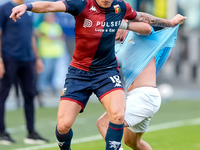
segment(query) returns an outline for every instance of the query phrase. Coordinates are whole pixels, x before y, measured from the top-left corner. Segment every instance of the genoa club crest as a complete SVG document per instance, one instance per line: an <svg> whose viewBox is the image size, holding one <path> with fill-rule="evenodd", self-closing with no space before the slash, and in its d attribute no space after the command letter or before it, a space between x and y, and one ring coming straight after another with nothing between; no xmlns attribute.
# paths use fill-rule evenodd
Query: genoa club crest
<svg viewBox="0 0 200 150"><path fill-rule="evenodd" d="M117 14L121 12L121 9L119 5L114 5L115 13Z"/></svg>

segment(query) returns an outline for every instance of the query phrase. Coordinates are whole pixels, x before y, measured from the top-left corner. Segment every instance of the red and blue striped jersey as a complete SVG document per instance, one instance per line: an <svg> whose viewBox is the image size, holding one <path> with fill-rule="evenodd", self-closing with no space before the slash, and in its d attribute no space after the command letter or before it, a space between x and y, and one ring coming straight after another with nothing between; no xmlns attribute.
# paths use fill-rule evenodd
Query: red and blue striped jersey
<svg viewBox="0 0 200 150"><path fill-rule="evenodd" d="M63 1L66 6L66 11L74 16L76 21L75 26L75 35L76 45L71 62L71 66L87 71L94 70L98 70L116 67L118 67L115 55L114 47L115 45L115 39L116 33L120 25L123 18L125 19L132 20L136 17L136 13L134 9L127 3L122 0L113 0L110 8L103 8L99 6L95 0L67 0Z"/></svg>

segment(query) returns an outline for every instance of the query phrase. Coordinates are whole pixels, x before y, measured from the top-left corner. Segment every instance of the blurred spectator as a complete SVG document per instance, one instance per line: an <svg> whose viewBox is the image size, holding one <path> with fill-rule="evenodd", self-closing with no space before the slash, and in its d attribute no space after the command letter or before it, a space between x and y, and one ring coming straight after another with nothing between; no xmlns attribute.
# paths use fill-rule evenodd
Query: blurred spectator
<svg viewBox="0 0 200 150"><path fill-rule="evenodd" d="M23 95L24 99L24 108L27 128L28 132L28 136L24 140L25 143L30 144L34 144L47 142L47 140L43 138L35 131L34 124L35 120L34 119L34 104L33 102L35 94L35 66L37 70L39 72L41 72L43 68L43 65L37 54L36 43L35 39L33 35L33 30L32 12L26 12L24 16L16 22L9 18L12 8L25 2L22 0L13 0L0 6L0 15L1 13L0 22L0 76L1 80L0 93L0 144L10 144L15 142L6 130L4 115L5 117L5 102L9 94L11 86L15 81L17 76Z"/></svg>
<svg viewBox="0 0 200 150"><path fill-rule="evenodd" d="M184 24L187 28L192 30L197 29L199 29L200 27L200 1L198 0L189 0L191 1L185 0L177 0L179 6L182 10L185 16L189 17L188 18L185 22Z"/></svg>
<svg viewBox="0 0 200 150"><path fill-rule="evenodd" d="M75 30L74 32L75 24L75 20L74 16L71 16L73 15L67 13L57 12L56 14L58 23L62 26L63 31L67 38L66 43L70 57L72 57L75 47Z"/></svg>
<svg viewBox="0 0 200 150"><path fill-rule="evenodd" d="M184 39L186 40L181 42L183 42L186 49L184 52L184 55L186 55L187 63L189 66L191 70L191 74L192 80L195 83L198 76L198 72L200 55L199 49L200 50L199 45L200 47L199 43L200 37L199 38L200 28L200 1L198 0L189 0L191 1L183 0L177 0L178 4L180 8L183 12L185 16L187 16L188 19L185 21L184 26L186 30L182 33L181 32L182 36L187 37ZM187 45L185 44L186 42L187 44Z"/></svg>
<svg viewBox="0 0 200 150"><path fill-rule="evenodd" d="M167 14L167 0L155 0L153 1L154 3L153 15L160 18L165 18L166 20ZM155 31L163 29L163 27L154 27L154 29Z"/></svg>
<svg viewBox="0 0 200 150"><path fill-rule="evenodd" d="M154 0L154 13L153 14L157 17L162 18L166 18L167 14L167 0Z"/></svg>
<svg viewBox="0 0 200 150"><path fill-rule="evenodd" d="M153 14L154 4L154 0L138 0L137 4L138 2L138 8L139 10L137 11L140 11L148 13Z"/></svg>
<svg viewBox="0 0 200 150"><path fill-rule="evenodd" d="M36 31L38 38L38 48L39 56L40 56L42 60L44 65L44 69L42 73L38 75L38 87L39 93L42 93L47 90L49 86L54 94L57 90L54 82L54 78L57 64L58 60L63 56L66 50L63 33L61 26L56 22L56 15L53 13L48 13L44 15L44 20L39 26L36 30Z"/></svg>

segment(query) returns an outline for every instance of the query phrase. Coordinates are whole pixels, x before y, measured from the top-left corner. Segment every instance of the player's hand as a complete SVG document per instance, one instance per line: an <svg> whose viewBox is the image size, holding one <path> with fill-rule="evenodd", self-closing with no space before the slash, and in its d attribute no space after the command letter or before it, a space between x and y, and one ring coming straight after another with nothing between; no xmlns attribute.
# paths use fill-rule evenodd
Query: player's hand
<svg viewBox="0 0 200 150"><path fill-rule="evenodd" d="M3 78L5 71L4 65L3 61L1 62L0 63L0 79Z"/></svg>
<svg viewBox="0 0 200 150"><path fill-rule="evenodd" d="M12 9L12 14L11 12L10 18L12 18L15 23L17 20L17 19L21 19L20 15L21 17L25 12L27 8L28 7L24 4L20 4L22 5L17 6Z"/></svg>
<svg viewBox="0 0 200 150"><path fill-rule="evenodd" d="M37 58L36 61L36 70L38 74L42 73L44 68L44 66L42 60L39 58Z"/></svg>
<svg viewBox="0 0 200 150"><path fill-rule="evenodd" d="M173 27L179 24L179 23L182 24L183 24L184 20L185 20L188 18L179 14L177 14L171 21L171 23L172 27Z"/></svg>

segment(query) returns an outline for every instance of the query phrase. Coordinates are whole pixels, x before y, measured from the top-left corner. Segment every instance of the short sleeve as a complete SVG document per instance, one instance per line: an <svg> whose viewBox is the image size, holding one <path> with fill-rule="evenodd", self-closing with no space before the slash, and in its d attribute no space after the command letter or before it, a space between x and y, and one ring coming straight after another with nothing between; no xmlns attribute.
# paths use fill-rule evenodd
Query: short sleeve
<svg viewBox="0 0 200 150"><path fill-rule="evenodd" d="M66 0L64 1L63 1L66 6L66 12L67 12L74 16L77 16L82 12L86 5L87 1L88 0Z"/></svg>
<svg viewBox="0 0 200 150"><path fill-rule="evenodd" d="M129 3L125 2L126 8L126 13L124 19L132 20L135 19L135 18L137 15L136 11L131 7Z"/></svg>

